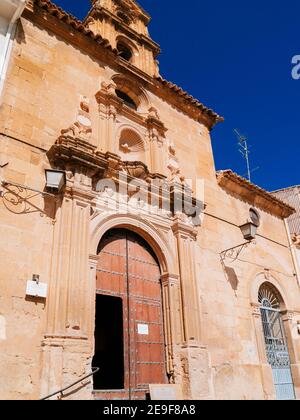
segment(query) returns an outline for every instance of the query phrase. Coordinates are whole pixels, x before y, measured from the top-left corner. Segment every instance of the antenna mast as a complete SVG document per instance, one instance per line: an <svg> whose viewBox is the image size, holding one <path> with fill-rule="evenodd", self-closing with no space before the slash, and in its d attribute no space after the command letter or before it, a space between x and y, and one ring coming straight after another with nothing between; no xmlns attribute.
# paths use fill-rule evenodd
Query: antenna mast
<svg viewBox="0 0 300 420"><path fill-rule="evenodd" d="M238 146L239 144L239 150L242 155L246 161L247 169L247 174L249 182L251 182L251 178L250 161L249 157L250 151L248 145L248 140L246 136L241 135L237 129L234 129L234 133L236 134L239 141Z"/></svg>

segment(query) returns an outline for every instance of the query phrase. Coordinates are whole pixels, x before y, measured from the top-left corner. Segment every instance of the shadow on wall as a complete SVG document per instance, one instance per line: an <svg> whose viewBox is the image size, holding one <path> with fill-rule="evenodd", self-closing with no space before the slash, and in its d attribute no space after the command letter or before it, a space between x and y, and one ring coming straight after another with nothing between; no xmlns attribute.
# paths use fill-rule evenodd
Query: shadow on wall
<svg viewBox="0 0 300 420"><path fill-rule="evenodd" d="M232 267L227 267L229 266L224 265L224 271L227 279L235 293L236 293L238 288L239 282L237 275L235 271Z"/></svg>
<svg viewBox="0 0 300 420"><path fill-rule="evenodd" d="M20 186L9 184L6 185L3 193L2 194L3 203L7 210L12 213L17 215L21 215L35 213L39 213L41 217L45 216L50 218L55 219L57 209L61 204L61 199L44 195L43 192L33 191L26 188L26 186Z"/></svg>

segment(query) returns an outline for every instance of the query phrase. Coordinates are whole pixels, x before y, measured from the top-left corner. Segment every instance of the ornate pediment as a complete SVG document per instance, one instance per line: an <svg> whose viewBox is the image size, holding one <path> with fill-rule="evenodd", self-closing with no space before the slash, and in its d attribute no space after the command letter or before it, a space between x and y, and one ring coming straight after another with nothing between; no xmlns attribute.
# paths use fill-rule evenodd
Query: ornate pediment
<svg viewBox="0 0 300 420"><path fill-rule="evenodd" d="M123 161L119 156L109 152L105 153L97 151L95 146L80 137L74 137L71 132L61 135L48 153L50 159L56 167L67 170L75 171L79 167L83 167L90 170L91 177L117 179L120 173L128 175L128 180L138 179L150 183L155 179L161 180L165 180L164 176L160 174L152 174L143 162Z"/></svg>
<svg viewBox="0 0 300 420"><path fill-rule="evenodd" d="M143 162L123 161L120 156L109 152L105 153L97 151L97 148L87 141L79 137L75 137L67 133L61 135L49 151L48 156L53 167L67 171L67 193L72 193L74 187L79 187L87 193L96 195L109 180L109 185L114 184L116 191L125 191L124 194L129 196L143 190L144 195L151 203L155 202L157 206L163 210L169 211L172 215L184 218L185 223L196 224L200 223L199 217L203 209L203 203L194 197L191 189L181 183L171 182L167 180L165 176L155 173L151 173L146 165ZM99 191L98 185L102 186Z"/></svg>

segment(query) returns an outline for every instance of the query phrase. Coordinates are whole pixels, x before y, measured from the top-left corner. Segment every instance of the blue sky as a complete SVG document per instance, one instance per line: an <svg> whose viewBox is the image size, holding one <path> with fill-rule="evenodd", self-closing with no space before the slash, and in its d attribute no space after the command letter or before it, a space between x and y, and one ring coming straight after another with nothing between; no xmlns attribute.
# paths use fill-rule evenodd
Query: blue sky
<svg viewBox="0 0 300 420"><path fill-rule="evenodd" d="M225 117L225 122L217 126L212 133L215 160L217 169L232 169L241 175L246 175L245 163L240 155L233 129L237 128L248 137L251 148L251 166L260 168L252 174L252 181L268 190L273 190L293 185L300 184L299 174L300 100L300 80L294 80L291 76L292 67L291 60L294 55L300 55L300 0L291 0L284 2L267 0L261 1L216 0L212 2L195 0L138 0L139 4L145 8L151 15L150 33L153 39L161 45L160 70L163 77L179 85L206 105ZM80 18L84 17L90 6L89 0L54 0L56 4Z"/></svg>

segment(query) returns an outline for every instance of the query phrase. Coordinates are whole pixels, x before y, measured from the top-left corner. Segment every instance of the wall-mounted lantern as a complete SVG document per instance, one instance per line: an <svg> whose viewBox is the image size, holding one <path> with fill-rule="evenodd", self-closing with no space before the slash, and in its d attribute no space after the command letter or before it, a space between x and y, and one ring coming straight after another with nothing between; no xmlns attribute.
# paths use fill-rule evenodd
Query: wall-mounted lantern
<svg viewBox="0 0 300 420"><path fill-rule="evenodd" d="M255 239L257 234L257 230L260 224L260 216L256 209L252 208L249 211L249 215L250 221L244 224L239 227L241 231L244 238L247 242L228 249L220 253L221 259L223 265L225 260L227 257L233 261L237 260L241 252L251 244L254 243L254 239Z"/></svg>
<svg viewBox="0 0 300 420"><path fill-rule="evenodd" d="M46 299L48 286L46 283L42 283L40 280L40 276L36 274L32 275L32 280L27 282L26 292L26 296L37 298L41 298Z"/></svg>
<svg viewBox="0 0 300 420"><path fill-rule="evenodd" d="M257 232L258 226L252 222L247 222L247 223L241 226L240 227L242 233L245 239L248 241L254 240L256 236Z"/></svg>
<svg viewBox="0 0 300 420"><path fill-rule="evenodd" d="M47 170L49 169L45 170L46 183L46 187L47 189L57 193L61 192L64 187L66 184L66 176L65 171L57 170Z"/></svg>
<svg viewBox="0 0 300 420"><path fill-rule="evenodd" d="M44 197L49 197L55 200L59 199L58 198L58 194L63 191L63 189L66 184L66 175L64 171L58 170L45 170L46 184L45 189L49 191L42 191L31 187L26 185L20 184L10 181L5 180L0 178L0 186L4 187L7 191L0 189L0 196L5 200L7 195L14 197L6 200L15 206L16 204L20 205L24 203L27 205L30 204L30 199L36 196L36 194L40 194ZM31 191L33 194L29 195ZM24 213L24 210L21 211Z"/></svg>

